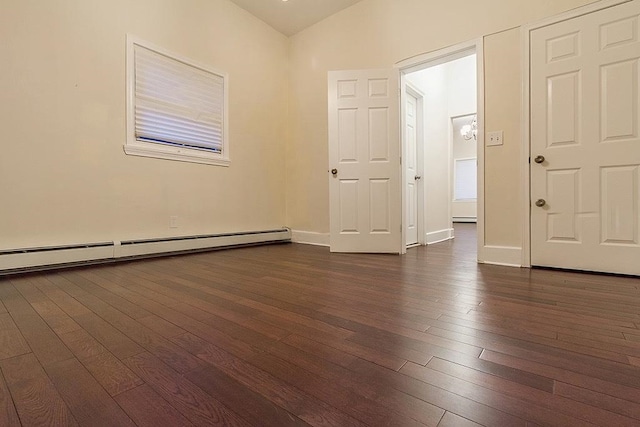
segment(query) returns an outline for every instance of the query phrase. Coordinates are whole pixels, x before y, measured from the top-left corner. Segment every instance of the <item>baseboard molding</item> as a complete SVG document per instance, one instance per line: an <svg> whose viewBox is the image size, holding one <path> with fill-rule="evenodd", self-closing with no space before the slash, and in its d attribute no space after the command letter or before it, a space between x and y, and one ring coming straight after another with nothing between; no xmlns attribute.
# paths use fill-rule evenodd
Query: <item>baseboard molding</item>
<svg viewBox="0 0 640 427"><path fill-rule="evenodd" d="M453 222L456 223L477 223L477 218L475 217L453 217Z"/></svg>
<svg viewBox="0 0 640 427"><path fill-rule="evenodd" d="M90 263L111 262L118 260L188 252L203 251L229 247L285 242L291 241L291 232L288 228L281 229L220 234L161 238L153 239L120 241L49 247L29 248L0 250L0 274L7 274L65 266L78 265Z"/></svg>
<svg viewBox="0 0 640 427"><path fill-rule="evenodd" d="M516 267L522 267L522 247L498 246L484 246L478 260L480 263Z"/></svg>
<svg viewBox="0 0 640 427"><path fill-rule="evenodd" d="M322 233L302 231L296 230L292 230L291 234L291 238L292 242L296 243L328 247L330 246L330 237L329 233Z"/></svg>
<svg viewBox="0 0 640 427"><path fill-rule="evenodd" d="M432 244L439 243L444 241L449 240L454 238L454 228L446 229L437 231L426 233L426 237L425 241L427 245Z"/></svg>

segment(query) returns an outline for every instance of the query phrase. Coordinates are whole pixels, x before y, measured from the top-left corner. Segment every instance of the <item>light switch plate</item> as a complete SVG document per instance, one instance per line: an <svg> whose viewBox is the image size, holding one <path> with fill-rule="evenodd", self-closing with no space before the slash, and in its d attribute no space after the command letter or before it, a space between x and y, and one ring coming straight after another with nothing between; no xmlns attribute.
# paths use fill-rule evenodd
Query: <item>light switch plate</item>
<svg viewBox="0 0 640 427"><path fill-rule="evenodd" d="M494 131L492 132L487 132L486 135L486 146L494 146L503 145L503 131Z"/></svg>

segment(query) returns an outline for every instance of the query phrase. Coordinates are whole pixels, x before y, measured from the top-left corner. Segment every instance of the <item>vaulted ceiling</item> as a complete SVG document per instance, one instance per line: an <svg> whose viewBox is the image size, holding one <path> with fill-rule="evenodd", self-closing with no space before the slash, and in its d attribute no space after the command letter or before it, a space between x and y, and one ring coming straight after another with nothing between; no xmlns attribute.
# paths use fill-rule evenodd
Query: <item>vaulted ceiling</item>
<svg viewBox="0 0 640 427"><path fill-rule="evenodd" d="M249 12L279 31L288 36L292 35L318 22L327 17L362 0L289 0L285 1L281 0L231 0L236 4Z"/></svg>

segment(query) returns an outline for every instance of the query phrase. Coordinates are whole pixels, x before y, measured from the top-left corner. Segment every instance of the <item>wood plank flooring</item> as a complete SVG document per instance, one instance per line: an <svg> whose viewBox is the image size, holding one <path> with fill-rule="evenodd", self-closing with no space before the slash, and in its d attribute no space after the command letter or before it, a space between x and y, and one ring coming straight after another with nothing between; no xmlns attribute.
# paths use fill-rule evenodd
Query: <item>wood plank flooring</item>
<svg viewBox="0 0 640 427"><path fill-rule="evenodd" d="M456 241L411 249L406 256L330 254L327 248L291 244L238 249L0 278L0 426L78 425L85 426L291 426L312 425L351 426L640 426L640 279L555 271L476 265L474 225L456 225Z"/></svg>

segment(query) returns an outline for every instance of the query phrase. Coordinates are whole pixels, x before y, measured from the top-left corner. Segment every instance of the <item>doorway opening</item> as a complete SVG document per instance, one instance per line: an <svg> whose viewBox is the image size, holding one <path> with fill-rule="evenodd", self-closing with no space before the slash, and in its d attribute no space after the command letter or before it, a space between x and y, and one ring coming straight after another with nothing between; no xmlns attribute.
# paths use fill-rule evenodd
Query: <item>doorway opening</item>
<svg viewBox="0 0 640 427"><path fill-rule="evenodd" d="M454 237L453 220L453 138L454 118L473 114L478 117L470 123L470 134L479 147L483 147L484 96L482 39L408 59L397 64L394 69L350 70L329 71L328 76L328 112L330 224L330 248L331 252L406 253L408 245L425 245L449 240ZM484 244L483 187L484 153L477 147L477 259L482 260ZM441 81L422 89L410 83L411 73L440 70ZM448 79L458 64L456 59L475 64L475 79ZM475 107L457 110L456 103L462 99L449 94L455 90L471 95L476 94ZM414 113L414 123L410 124L406 114L410 108ZM408 135L415 137L415 144L408 144ZM468 176L470 163L461 166ZM409 96L413 97L413 107L407 107ZM438 135L428 139L427 134L433 131ZM416 158L409 168L407 162L411 157ZM436 125L435 118L439 116L443 119ZM437 92L441 94L440 100L435 102ZM441 65L452 69L443 71ZM407 153L411 146L412 154Z"/></svg>
<svg viewBox="0 0 640 427"><path fill-rule="evenodd" d="M403 208L405 247L434 244L455 238L454 223L470 223L465 229L476 229L475 224L481 224L481 199L479 181L479 160L482 144L482 87L478 72L481 59L478 41L417 57L399 64L401 72L401 102L403 161ZM480 247L482 226L478 226L477 242ZM414 126L412 115L414 108L417 112Z"/></svg>

